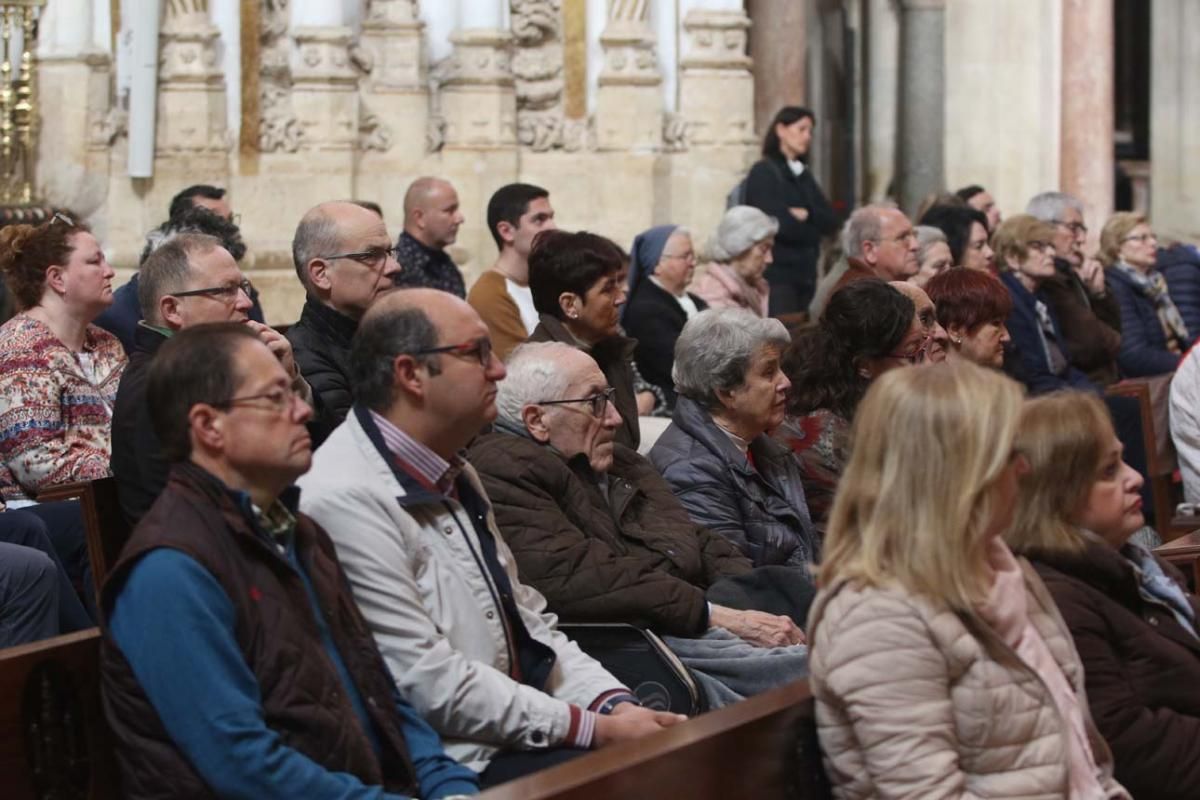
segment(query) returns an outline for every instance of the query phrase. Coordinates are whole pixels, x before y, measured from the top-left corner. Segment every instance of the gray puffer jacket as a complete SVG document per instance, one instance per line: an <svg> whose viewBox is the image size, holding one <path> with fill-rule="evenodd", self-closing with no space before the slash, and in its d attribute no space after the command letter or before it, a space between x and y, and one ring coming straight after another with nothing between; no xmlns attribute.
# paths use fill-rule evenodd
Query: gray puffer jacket
<svg viewBox="0 0 1200 800"><path fill-rule="evenodd" d="M667 480L695 523L724 536L750 557L755 567L766 565L800 565L818 562L821 545L812 524L800 479L799 466L790 450L762 434L749 444L753 466L704 408L690 398L679 396L671 423L650 452L650 459Z"/></svg>

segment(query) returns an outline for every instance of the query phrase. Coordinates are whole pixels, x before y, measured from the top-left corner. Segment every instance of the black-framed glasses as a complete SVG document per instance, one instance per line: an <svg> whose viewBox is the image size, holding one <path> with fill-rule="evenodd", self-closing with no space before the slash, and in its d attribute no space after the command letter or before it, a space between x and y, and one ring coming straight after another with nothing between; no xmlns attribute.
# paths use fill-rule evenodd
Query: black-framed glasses
<svg viewBox="0 0 1200 800"><path fill-rule="evenodd" d="M244 292L248 299L252 297L253 288L251 282L243 277L241 281L223 286L205 288L168 293L174 297L205 296L217 297L226 300L234 299L239 291Z"/></svg>
<svg viewBox="0 0 1200 800"><path fill-rule="evenodd" d="M376 246L363 251L324 256L320 257L326 260L349 259L357 262L372 269L379 268L384 264L389 255L399 261L399 248L391 246Z"/></svg>
<svg viewBox="0 0 1200 800"><path fill-rule="evenodd" d="M223 403L216 406L220 408L230 408L238 405L251 404L257 401L264 400L268 401L267 405L257 407L281 413L291 410L296 400L301 396L291 387L284 388L280 387L262 393L231 398Z"/></svg>
<svg viewBox="0 0 1200 800"><path fill-rule="evenodd" d="M536 405L552 405L576 403L589 403L591 415L599 419L604 417L608 404L613 401L615 389L610 387L590 396L582 398L553 400L545 400L537 401Z"/></svg>
<svg viewBox="0 0 1200 800"><path fill-rule="evenodd" d="M417 356L435 354L447 354L462 357L475 356L482 367L487 367L490 362L493 350L492 341L487 337L481 337L475 340L464 343L419 350L408 353L408 355Z"/></svg>

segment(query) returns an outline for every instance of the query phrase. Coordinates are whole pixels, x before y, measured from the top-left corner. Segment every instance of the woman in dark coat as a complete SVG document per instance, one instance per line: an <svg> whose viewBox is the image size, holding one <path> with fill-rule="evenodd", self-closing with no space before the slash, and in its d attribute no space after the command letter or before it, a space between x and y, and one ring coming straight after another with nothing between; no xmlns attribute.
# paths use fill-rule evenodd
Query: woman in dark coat
<svg viewBox="0 0 1200 800"><path fill-rule="evenodd" d="M695 268L696 258L691 235L685 228L673 225L662 225L647 230L636 236L631 250L628 297L622 312L624 330L637 341L633 359L641 376L662 391L668 411L675 405L675 388L671 374L676 340L688 320L708 306L702 299L686 291Z"/></svg>
<svg viewBox="0 0 1200 800"><path fill-rule="evenodd" d="M761 318L740 308L703 311L686 325L677 342L674 378L679 393L671 423L648 454L695 522L729 539L757 565L806 565L819 560L819 541L813 529L801 483L799 465L787 447L771 439L768 432L782 423L789 383L780 366L782 351L790 339L779 320Z"/></svg>
<svg viewBox="0 0 1200 800"><path fill-rule="evenodd" d="M1121 310L1121 346L1118 356L1118 366L1125 377L1150 376L1173 372L1191 343L1193 336L1173 300L1166 280L1157 267L1157 239L1143 215L1119 211L1104 225L1100 240L1100 260L1105 264L1107 283Z"/></svg>
<svg viewBox="0 0 1200 800"><path fill-rule="evenodd" d="M633 368L634 340L620 334L620 308L626 300L625 284L619 278L624 265L623 254L617 245L604 237L586 232L553 231L538 233L529 256L529 286L540 321L528 340L532 342L559 341L579 348L593 356L615 393L613 402L622 419L622 427L617 431L616 442L636 450L640 441L638 403Z"/></svg>
<svg viewBox="0 0 1200 800"><path fill-rule="evenodd" d="M758 208L780 222L773 252L773 262L765 274L771 288L769 310L772 315L799 312L807 309L815 291L818 261L822 237L834 234L841 227L839 220L806 164L815 124L813 111L802 107L786 106L778 112L767 131L762 148L762 157L751 169L746 180L744 204Z"/></svg>
<svg viewBox="0 0 1200 800"><path fill-rule="evenodd" d="M1020 478L1020 502L1007 538L1013 550L1028 557L1044 580L1071 631L1085 670L1086 692L1094 721L1114 753L1117 779L1138 800L1179 800L1196 798L1200 782L1200 606L1196 597L1185 590L1179 573L1129 538L1143 525L1140 475L1122 460L1122 450L1102 401L1090 393L1068 391L1050 394L1027 402L1013 451L1029 461L1030 470Z"/></svg>

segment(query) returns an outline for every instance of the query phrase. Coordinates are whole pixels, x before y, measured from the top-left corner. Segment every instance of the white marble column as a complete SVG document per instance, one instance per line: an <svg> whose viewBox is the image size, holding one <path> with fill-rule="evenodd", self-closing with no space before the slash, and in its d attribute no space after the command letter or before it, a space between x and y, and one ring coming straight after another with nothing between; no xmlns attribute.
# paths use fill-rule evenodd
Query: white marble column
<svg viewBox="0 0 1200 800"><path fill-rule="evenodd" d="M695 145L744 145L754 142L754 85L750 58L747 54L747 36L751 23L739 2L720 0L691 0L681 5L682 25L685 34L683 56L680 62L680 114L686 126L686 141Z"/></svg>
<svg viewBox="0 0 1200 800"><path fill-rule="evenodd" d="M515 86L511 67L512 35L503 25L506 18L507 0L466 0L459 17L463 25L449 36L454 51L441 66L441 85L440 100L444 147L471 149L516 146L516 103Z"/></svg>
<svg viewBox="0 0 1200 800"><path fill-rule="evenodd" d="M293 0L290 12L290 31L293 44L290 62L292 81L291 103L300 131L300 149L345 154L352 153L357 145L359 122L358 76L351 65L350 50L352 32L346 24L341 0Z"/></svg>
<svg viewBox="0 0 1200 800"><path fill-rule="evenodd" d="M898 70L900 55L900 31L898 11L894 0L868 0L866 17L865 66L865 93L863 129L865 139L864 190L868 201L876 201L885 198L896 174L898 93L899 89Z"/></svg>
<svg viewBox="0 0 1200 800"><path fill-rule="evenodd" d="M654 36L650 27L648 0L609 0L608 17L600 42L604 52L604 66L598 78L596 113L597 144L603 150L630 150L651 151L659 149L663 140L663 106L660 91L661 77L657 62Z"/></svg>
<svg viewBox="0 0 1200 800"><path fill-rule="evenodd" d="M1154 56L1154 67L1151 71L1151 157L1150 208L1151 220L1160 236L1183 238L1193 242L1200 242L1200 133L1200 50L1195 45L1195 34L1200 28L1200 5L1190 0L1155 0L1152 17L1151 52Z"/></svg>

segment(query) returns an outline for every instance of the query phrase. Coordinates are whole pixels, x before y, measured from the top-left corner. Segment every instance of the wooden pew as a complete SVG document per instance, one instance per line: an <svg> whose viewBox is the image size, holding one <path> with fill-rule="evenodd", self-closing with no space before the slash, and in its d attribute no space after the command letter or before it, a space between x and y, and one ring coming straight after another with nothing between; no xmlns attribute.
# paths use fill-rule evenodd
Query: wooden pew
<svg viewBox="0 0 1200 800"><path fill-rule="evenodd" d="M121 549L131 533L120 507L115 479L109 477L86 482L66 484L48 489L38 494L39 503L75 499L80 502L94 584L98 593L111 568L115 565ZM99 596L95 599L99 607Z"/></svg>
<svg viewBox="0 0 1200 800"><path fill-rule="evenodd" d="M533 775L494 788L480 795L481 800L607 800L611 798L686 798L690 800L726 800L743 797L759 800L825 800L831 797L817 745L813 700L806 681L799 681L717 711L702 715L644 739L618 744Z"/></svg>
<svg viewBox="0 0 1200 800"><path fill-rule="evenodd" d="M1181 570L1188 581L1193 592L1200 588L1200 530L1196 530L1196 517L1190 517L1176 522L1172 527L1179 528L1191 526L1191 532L1179 536L1154 550L1159 557Z"/></svg>
<svg viewBox="0 0 1200 800"><path fill-rule="evenodd" d="M1165 542L1183 533L1170 524L1174 514L1175 505L1181 494L1173 477L1179 464L1166 420L1165 406L1170 376L1157 376L1152 378L1128 379L1108 387L1105 395L1131 397L1139 401L1149 483L1151 489L1156 528Z"/></svg>
<svg viewBox="0 0 1200 800"><path fill-rule="evenodd" d="M117 772L108 729L100 705L99 656L100 632L95 628L26 645L0 650L0 754L0 794L7 800L116 800L118 795Z"/></svg>

